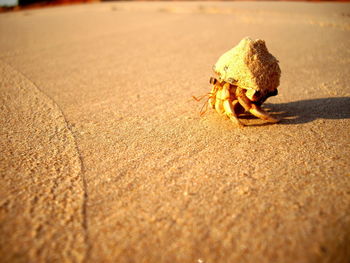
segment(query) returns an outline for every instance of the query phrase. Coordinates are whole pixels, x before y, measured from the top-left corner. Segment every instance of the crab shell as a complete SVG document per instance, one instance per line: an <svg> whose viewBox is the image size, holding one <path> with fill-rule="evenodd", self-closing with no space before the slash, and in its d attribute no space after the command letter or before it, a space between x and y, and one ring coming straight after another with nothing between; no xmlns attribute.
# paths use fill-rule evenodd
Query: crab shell
<svg viewBox="0 0 350 263"><path fill-rule="evenodd" d="M239 86L243 89L262 92L266 93L276 91L279 85L281 72L278 61L266 48L265 41L260 39L254 40L248 37L241 40L238 45L233 48L222 55L214 66L213 69L215 73L219 76L219 81L224 81Z"/></svg>

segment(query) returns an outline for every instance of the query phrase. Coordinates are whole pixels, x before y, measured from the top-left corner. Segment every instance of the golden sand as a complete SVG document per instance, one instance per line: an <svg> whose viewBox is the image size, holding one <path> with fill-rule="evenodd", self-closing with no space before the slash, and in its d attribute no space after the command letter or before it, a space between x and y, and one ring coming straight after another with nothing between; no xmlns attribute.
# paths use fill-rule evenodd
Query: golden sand
<svg viewBox="0 0 350 263"><path fill-rule="evenodd" d="M153 3L109 2L101 4L79 5L1 14L0 22L0 178L0 257L2 262L175 262L183 263L282 262L329 262L346 263L350 257L350 183L349 170L350 134L349 37L348 4L321 3L227 2L217 3L201 2L181 3L175 2ZM212 75L212 66L223 51L228 50L246 36L265 40L271 53L278 58L283 71L278 96L271 98L266 107L283 117L280 124L266 125L261 120L247 117L245 121L250 126L240 129L210 110L202 117L197 116L201 105L191 101L191 95L202 94L211 89L207 79Z"/></svg>

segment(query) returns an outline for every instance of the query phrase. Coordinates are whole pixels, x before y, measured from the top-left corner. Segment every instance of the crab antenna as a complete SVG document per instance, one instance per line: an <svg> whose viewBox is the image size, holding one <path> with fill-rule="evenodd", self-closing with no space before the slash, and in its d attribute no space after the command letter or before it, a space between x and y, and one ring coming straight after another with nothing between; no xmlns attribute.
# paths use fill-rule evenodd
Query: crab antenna
<svg viewBox="0 0 350 263"><path fill-rule="evenodd" d="M203 116L206 112L208 108L208 105L209 97L208 100L207 99L201 108L200 112L200 116ZM205 108L204 110L202 109Z"/></svg>
<svg viewBox="0 0 350 263"><path fill-rule="evenodd" d="M211 93L207 93L198 97L194 96L192 96L193 99L197 101L200 101L204 98L209 95L211 95Z"/></svg>

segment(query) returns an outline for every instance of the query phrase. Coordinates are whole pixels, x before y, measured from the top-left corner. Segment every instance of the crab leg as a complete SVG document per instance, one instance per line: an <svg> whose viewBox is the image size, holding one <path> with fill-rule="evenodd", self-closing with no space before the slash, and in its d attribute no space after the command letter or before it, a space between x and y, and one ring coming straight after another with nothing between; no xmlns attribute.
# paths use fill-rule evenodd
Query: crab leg
<svg viewBox="0 0 350 263"><path fill-rule="evenodd" d="M218 88L218 86L216 85L214 85L209 95L209 104L214 110L215 108L216 96Z"/></svg>
<svg viewBox="0 0 350 263"><path fill-rule="evenodd" d="M236 113L234 109L238 101L236 100L232 102L230 94L230 84L228 83L226 83L223 87L221 94L221 98L223 101L223 106L226 114L230 119L231 121L240 126L244 126L239 120Z"/></svg>
<svg viewBox="0 0 350 263"><path fill-rule="evenodd" d="M217 86L219 87L216 93L215 102L215 108L216 110L220 115L224 113L225 111L223 107L222 94L222 88L221 86Z"/></svg>
<svg viewBox="0 0 350 263"><path fill-rule="evenodd" d="M279 121L279 120L273 117L262 109L261 107L252 103L251 102L246 96L243 89L237 87L236 92L236 96L239 102L244 108L244 109L252 114L257 117L266 121L274 123Z"/></svg>

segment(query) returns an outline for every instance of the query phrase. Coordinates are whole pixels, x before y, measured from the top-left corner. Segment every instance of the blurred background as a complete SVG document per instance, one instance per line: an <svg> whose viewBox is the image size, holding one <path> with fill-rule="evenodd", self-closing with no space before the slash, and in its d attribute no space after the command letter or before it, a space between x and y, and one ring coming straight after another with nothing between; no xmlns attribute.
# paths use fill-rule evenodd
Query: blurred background
<svg viewBox="0 0 350 263"><path fill-rule="evenodd" d="M114 1L112 0L0 0L0 12L17 10L31 8L38 8L52 6L72 4L83 3L99 2L104 1ZM350 0L271 0L274 1L297 1L301 2L305 1L312 2L349 2ZM261 1L259 0L254 0L257 1ZM146 1L148 0L144 0L142 1ZM151 1L153 0L149 0L147 1ZM247 0L245 1L249 1L251 0Z"/></svg>

